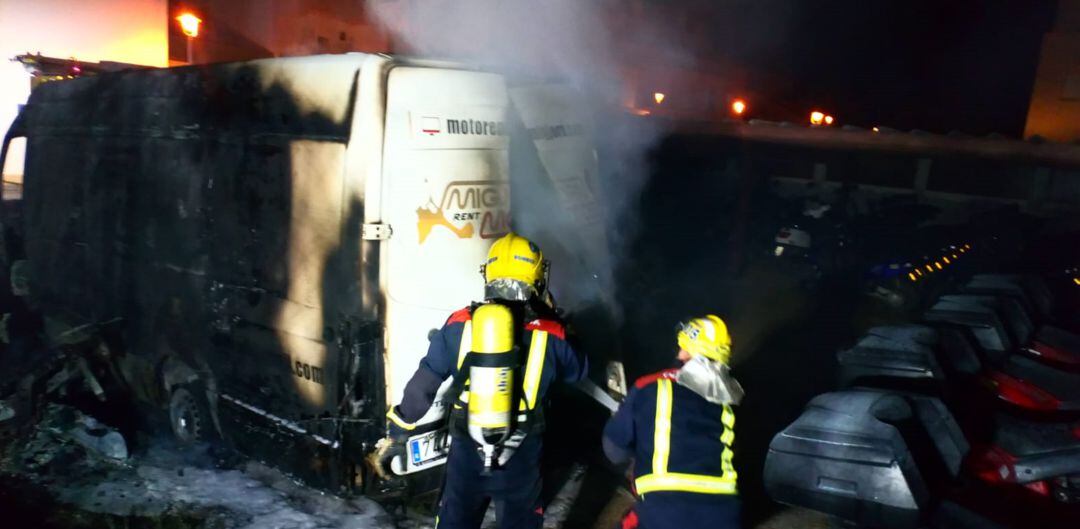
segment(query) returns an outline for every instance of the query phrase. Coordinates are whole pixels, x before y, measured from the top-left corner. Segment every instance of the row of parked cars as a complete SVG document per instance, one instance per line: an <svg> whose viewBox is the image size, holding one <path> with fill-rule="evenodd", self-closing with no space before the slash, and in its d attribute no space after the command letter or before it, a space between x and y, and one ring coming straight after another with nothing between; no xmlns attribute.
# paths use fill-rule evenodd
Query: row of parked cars
<svg viewBox="0 0 1080 529"><path fill-rule="evenodd" d="M765 464L765 486L774 500L827 513L841 526L882 528L1037 527L1080 527L1080 328L1071 316L1058 309L1069 305L1038 276L977 273L953 282L912 322L871 328L850 347L837 353L840 390L815 397L796 420L773 438Z"/></svg>

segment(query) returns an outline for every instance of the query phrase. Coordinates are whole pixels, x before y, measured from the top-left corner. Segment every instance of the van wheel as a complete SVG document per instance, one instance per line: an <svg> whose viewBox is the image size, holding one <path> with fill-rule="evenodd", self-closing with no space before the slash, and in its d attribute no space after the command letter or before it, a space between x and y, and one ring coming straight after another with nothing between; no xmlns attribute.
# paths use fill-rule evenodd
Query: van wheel
<svg viewBox="0 0 1080 529"><path fill-rule="evenodd" d="M205 391L200 384L184 384L173 389L169 403L169 415L171 428L176 439L183 444L192 444L210 440L212 436L213 426Z"/></svg>

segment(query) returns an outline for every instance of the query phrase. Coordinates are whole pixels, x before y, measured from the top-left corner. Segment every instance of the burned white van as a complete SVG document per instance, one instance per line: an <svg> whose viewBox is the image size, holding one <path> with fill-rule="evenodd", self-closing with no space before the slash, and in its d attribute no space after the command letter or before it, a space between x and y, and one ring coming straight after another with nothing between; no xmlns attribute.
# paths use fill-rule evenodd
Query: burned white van
<svg viewBox="0 0 1080 529"><path fill-rule="evenodd" d="M74 325L121 319L123 342L117 369L139 398L170 415L174 431L183 441L222 435L242 450L335 490L363 482L362 460L384 433L387 402L396 402L427 346L428 332L483 291L478 269L492 240L510 229L506 85L502 76L442 64L366 54L345 54L157 70L134 70L44 85L34 92L13 130L27 138L23 231L35 303L50 317Z"/></svg>

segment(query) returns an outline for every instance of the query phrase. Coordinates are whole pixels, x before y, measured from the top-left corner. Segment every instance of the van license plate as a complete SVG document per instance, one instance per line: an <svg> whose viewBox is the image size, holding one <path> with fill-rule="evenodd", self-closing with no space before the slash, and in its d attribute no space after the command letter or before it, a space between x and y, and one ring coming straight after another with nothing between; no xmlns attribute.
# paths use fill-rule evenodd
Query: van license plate
<svg viewBox="0 0 1080 529"><path fill-rule="evenodd" d="M448 436L446 430L438 430L411 437L408 441L408 464L410 472L418 470L439 464L446 458L449 448Z"/></svg>

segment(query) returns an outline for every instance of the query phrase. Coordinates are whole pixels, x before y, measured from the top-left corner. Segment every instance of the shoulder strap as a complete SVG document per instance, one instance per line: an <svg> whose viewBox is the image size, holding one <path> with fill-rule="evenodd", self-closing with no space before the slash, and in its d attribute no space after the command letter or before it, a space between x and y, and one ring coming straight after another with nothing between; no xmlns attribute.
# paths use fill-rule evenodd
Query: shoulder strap
<svg viewBox="0 0 1080 529"><path fill-rule="evenodd" d="M456 361L457 370L450 387L444 397L444 402L452 404L457 401L461 394L468 378L465 374L471 365L471 356L470 352L471 346L472 326L471 317L472 313L479 304L473 303L468 307L455 312L447 323L460 322L464 323L462 334L460 339Z"/></svg>
<svg viewBox="0 0 1080 529"><path fill-rule="evenodd" d="M678 372L678 368L673 368L642 376L635 381L634 386L638 389L642 389L662 379L674 380Z"/></svg>

